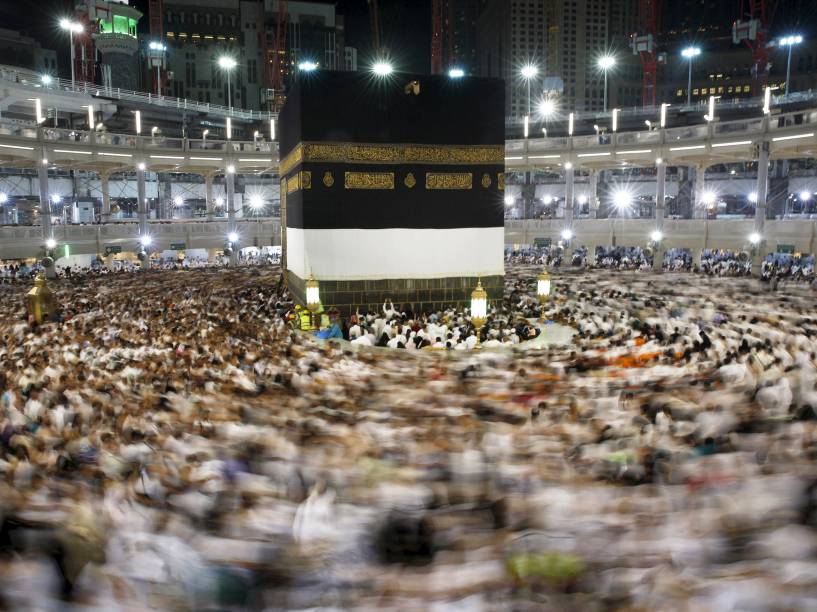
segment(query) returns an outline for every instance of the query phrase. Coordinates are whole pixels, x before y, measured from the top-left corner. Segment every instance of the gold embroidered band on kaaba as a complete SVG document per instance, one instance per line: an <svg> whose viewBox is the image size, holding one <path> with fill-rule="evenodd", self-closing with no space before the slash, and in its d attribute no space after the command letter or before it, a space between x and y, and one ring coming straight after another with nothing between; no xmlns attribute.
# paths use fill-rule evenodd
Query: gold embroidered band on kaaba
<svg viewBox="0 0 817 612"><path fill-rule="evenodd" d="M302 189L306 190L311 188L311 171L302 171L297 173L296 173L287 179L286 184L286 193L290 194L298 190Z"/></svg>
<svg viewBox="0 0 817 612"><path fill-rule="evenodd" d="M344 188L349 189L382 189L393 190L395 187L395 174L391 172L345 172Z"/></svg>
<svg viewBox="0 0 817 612"><path fill-rule="evenodd" d="M426 189L471 189L473 185L473 177L472 173L426 173Z"/></svg>
<svg viewBox="0 0 817 612"><path fill-rule="evenodd" d="M279 172L281 176L286 175L299 164L307 162L390 164L489 165L504 165L504 145L447 145L393 144L325 143L304 142L297 145L280 163Z"/></svg>

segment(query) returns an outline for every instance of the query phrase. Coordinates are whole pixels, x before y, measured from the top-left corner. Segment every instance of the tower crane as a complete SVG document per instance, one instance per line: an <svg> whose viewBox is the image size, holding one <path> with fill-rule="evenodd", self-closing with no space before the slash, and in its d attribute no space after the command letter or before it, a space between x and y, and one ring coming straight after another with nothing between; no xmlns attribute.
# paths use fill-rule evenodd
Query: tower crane
<svg viewBox="0 0 817 612"><path fill-rule="evenodd" d="M753 79L753 95L759 96L767 84L770 66L769 57L771 46L768 39L770 26L777 4L775 0L741 0L741 18L733 23L733 42L737 44L744 42L750 49L752 53L752 65L751 72Z"/></svg>

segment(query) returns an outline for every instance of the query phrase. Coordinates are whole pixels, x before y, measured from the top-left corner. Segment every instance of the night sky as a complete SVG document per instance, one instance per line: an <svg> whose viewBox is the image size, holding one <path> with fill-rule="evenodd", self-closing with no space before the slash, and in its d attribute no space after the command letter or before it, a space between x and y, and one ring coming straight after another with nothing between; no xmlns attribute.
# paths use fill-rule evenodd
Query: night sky
<svg viewBox="0 0 817 612"><path fill-rule="evenodd" d="M430 67L431 13L430 8L431 0L380 0L381 24L381 34L383 45L387 48L394 63L402 70L418 72L428 72ZM23 31L41 41L45 47L52 48L67 54L68 46L64 34L56 27L59 16L69 13L75 1L71 0L0 0L0 27ZM337 0L336 5L340 14L344 15L347 33L347 45L359 48L359 61L366 62L372 57L371 33L367 0ZM147 15L147 0L134 0L133 4ZM140 28L146 31L148 26L147 16L140 21ZM68 70L68 64L64 62L64 70Z"/></svg>

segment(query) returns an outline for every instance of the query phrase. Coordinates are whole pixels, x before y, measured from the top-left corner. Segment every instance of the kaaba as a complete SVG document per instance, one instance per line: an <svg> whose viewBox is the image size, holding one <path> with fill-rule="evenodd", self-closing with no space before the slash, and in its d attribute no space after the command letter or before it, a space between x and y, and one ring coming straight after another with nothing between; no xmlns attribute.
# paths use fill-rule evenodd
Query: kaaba
<svg viewBox="0 0 817 612"><path fill-rule="evenodd" d="M289 287L298 303L305 303L305 284L311 277L319 282L321 302L347 313L380 308L386 298L417 312L467 303L479 280L492 300L502 297L504 273L504 85L500 79L462 78L395 73L383 78L370 73L317 71L302 75L292 89L279 117L281 196L284 264Z"/></svg>

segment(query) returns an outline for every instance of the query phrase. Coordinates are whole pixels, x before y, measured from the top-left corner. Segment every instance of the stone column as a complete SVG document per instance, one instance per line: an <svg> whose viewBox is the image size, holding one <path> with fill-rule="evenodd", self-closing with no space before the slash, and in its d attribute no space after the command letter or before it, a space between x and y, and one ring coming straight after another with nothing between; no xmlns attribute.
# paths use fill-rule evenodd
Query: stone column
<svg viewBox="0 0 817 612"><path fill-rule="evenodd" d="M228 235L232 233L237 233L237 227L235 201L235 166L228 164L225 175L226 196L227 216L227 231ZM233 245L233 252L230 258L230 265L235 266L238 262L238 248L241 246L237 243Z"/></svg>
<svg viewBox="0 0 817 612"><path fill-rule="evenodd" d="M695 174L693 204L693 219L706 219L708 215L706 205L703 203L706 184L705 183L705 178L706 166L700 165L695 165Z"/></svg>
<svg viewBox="0 0 817 612"><path fill-rule="evenodd" d="M213 181L214 177L213 173L204 174L206 198L206 217L208 221L213 220L215 203L214 204L213 189Z"/></svg>
<svg viewBox="0 0 817 612"><path fill-rule="evenodd" d="M656 162L656 194L655 217L655 231L660 232L662 236L661 240L655 247L653 261L653 270L657 272L662 271L665 237L663 233L665 210L666 167L663 162L660 163Z"/></svg>
<svg viewBox="0 0 817 612"><path fill-rule="evenodd" d="M753 248L752 265L752 272L753 276L760 276L763 258L765 254L766 241L764 235L766 215L768 192L769 148L769 143L765 141L758 146L758 161L757 184L756 190L757 194L757 199L754 223L754 231L760 238L760 242Z"/></svg>
<svg viewBox="0 0 817 612"><path fill-rule="evenodd" d="M109 180L110 174L106 171L101 171L99 174L101 184L102 198L102 206L100 218L102 223L105 223L109 221L111 212Z"/></svg>
<svg viewBox="0 0 817 612"><path fill-rule="evenodd" d="M591 170L589 178L589 193L588 197L589 209L589 218L593 219L597 218L600 203L598 195L599 171L597 170Z"/></svg>
<svg viewBox="0 0 817 612"><path fill-rule="evenodd" d="M38 167L39 193L43 248L45 248L46 243L53 238L53 231L51 205L51 200L49 192L48 169L48 163L45 149L43 146ZM49 278L56 278L56 264L46 268L46 276Z"/></svg>
<svg viewBox="0 0 817 612"><path fill-rule="evenodd" d="M564 220L564 228L572 230L574 214L574 169L572 163L566 162L564 166L565 184L565 197Z"/></svg>
<svg viewBox="0 0 817 612"><path fill-rule="evenodd" d="M140 247L142 246L141 240L145 237L149 235L148 224L148 207L146 195L145 176L146 167L144 163L138 163L136 172L137 186L139 235ZM148 245L145 249L149 255L141 263L142 270L149 269L149 260L150 248Z"/></svg>

